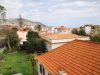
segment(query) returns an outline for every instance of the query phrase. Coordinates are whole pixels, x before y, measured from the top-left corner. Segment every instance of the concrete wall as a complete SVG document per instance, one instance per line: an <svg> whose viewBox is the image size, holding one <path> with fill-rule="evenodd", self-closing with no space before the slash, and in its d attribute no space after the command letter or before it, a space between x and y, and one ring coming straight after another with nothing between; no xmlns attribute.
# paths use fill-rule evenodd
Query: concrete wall
<svg viewBox="0 0 100 75"><path fill-rule="evenodd" d="M46 43L47 50L49 51L56 48L61 46L65 44L74 40L76 39L62 39L55 40L45 39L47 40ZM75 38L79 40L89 40L89 37L84 37L80 38Z"/></svg>
<svg viewBox="0 0 100 75"><path fill-rule="evenodd" d="M57 44L52 44L51 49L52 50L65 44L66 43L55 43Z"/></svg>

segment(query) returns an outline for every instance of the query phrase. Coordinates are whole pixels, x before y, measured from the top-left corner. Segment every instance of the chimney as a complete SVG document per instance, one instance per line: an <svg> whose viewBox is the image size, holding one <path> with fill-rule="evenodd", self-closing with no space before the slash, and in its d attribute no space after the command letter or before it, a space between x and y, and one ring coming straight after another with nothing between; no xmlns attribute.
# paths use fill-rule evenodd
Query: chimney
<svg viewBox="0 0 100 75"><path fill-rule="evenodd" d="M59 71L59 75L67 75L67 73L63 71Z"/></svg>

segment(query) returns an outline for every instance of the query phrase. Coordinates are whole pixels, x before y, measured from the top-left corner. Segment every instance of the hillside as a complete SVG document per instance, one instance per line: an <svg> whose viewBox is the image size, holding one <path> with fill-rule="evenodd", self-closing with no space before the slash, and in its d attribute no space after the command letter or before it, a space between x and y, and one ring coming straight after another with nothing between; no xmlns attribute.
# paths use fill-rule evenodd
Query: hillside
<svg viewBox="0 0 100 75"><path fill-rule="evenodd" d="M23 25L41 25L43 27L48 27L48 26L43 24L40 22L33 21L26 19L22 18L21 21L22 19ZM19 25L19 19L17 18L15 19L7 19L5 20L7 21L3 22L0 20L0 24L2 25L4 23L13 24Z"/></svg>

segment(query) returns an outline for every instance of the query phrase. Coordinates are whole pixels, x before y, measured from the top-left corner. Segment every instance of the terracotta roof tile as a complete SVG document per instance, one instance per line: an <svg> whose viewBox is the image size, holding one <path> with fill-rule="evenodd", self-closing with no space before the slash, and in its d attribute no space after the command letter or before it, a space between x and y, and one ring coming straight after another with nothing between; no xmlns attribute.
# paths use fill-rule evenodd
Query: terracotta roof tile
<svg viewBox="0 0 100 75"><path fill-rule="evenodd" d="M100 43L97 43L85 41L76 40L71 42L70 42L66 44L51 51L36 57L35 59L44 65L45 68L53 75L58 75L59 71L64 71L69 75L100 75Z"/></svg>
<svg viewBox="0 0 100 75"><path fill-rule="evenodd" d="M81 36L73 34L69 33L71 34L52 34L43 36L46 38L53 39L73 39L78 38L82 38L84 36Z"/></svg>

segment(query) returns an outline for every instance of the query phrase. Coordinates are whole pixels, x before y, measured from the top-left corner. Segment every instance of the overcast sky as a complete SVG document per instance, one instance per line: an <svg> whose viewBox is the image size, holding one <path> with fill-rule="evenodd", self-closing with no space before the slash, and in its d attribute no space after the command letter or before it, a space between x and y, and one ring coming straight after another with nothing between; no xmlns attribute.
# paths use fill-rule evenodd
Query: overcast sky
<svg viewBox="0 0 100 75"><path fill-rule="evenodd" d="M100 24L100 0L0 0L0 4L6 7L7 11L7 18L15 18L19 16L19 14L21 14L23 18L29 19L34 21L38 21L43 23L47 25L54 26L65 25L63 26L70 27L76 27L86 24Z"/></svg>

